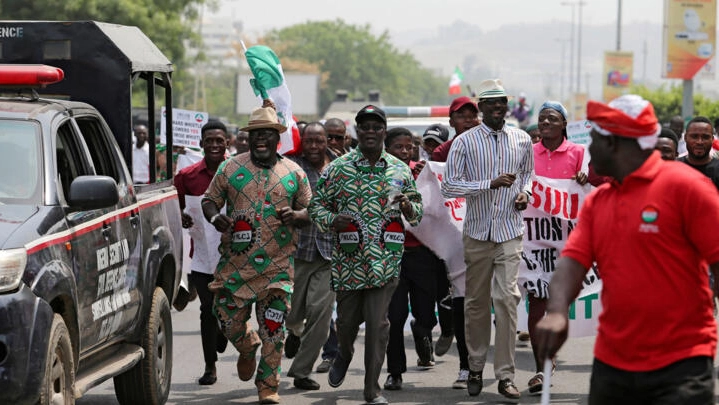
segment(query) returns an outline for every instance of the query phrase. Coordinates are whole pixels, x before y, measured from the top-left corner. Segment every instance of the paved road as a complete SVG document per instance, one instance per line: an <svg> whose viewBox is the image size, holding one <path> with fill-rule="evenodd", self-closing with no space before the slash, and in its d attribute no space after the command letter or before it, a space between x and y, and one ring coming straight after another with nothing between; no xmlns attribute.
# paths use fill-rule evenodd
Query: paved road
<svg viewBox="0 0 719 405"><path fill-rule="evenodd" d="M221 356L218 365L218 382L212 386L198 386L197 380L204 370L199 333L199 301L194 301L182 312L173 312L174 340L174 360L171 392L168 404L256 404L258 400L254 382L240 382L235 369L237 354L231 347ZM469 397L465 391L450 388L457 375L458 359L454 345L446 355L437 358L437 364L432 370L419 371L413 366L416 359L411 338L408 332L406 339L408 351L408 372L403 375L404 385L401 391L385 392L385 396L394 404L490 404L507 403L503 397L497 393L497 385L491 364L492 352L485 370L485 388L478 397ZM280 390L283 404L299 405L314 404L335 405L362 404L363 358L363 345L364 337L361 333L355 346L356 354L343 385L335 389L328 386L325 373L312 375L321 385L320 391L301 391L292 386L292 379L283 375ZM587 402L593 338L572 339L561 351L552 391L552 403L563 404L582 404ZM522 392L522 397L519 402L525 404L540 404L540 396L530 396L526 390L527 381L534 373L531 348L518 346L516 355L517 361L517 372L516 383ZM93 389L76 402L83 405L116 405L112 381ZM292 360L283 359L283 370L288 370ZM383 384L386 377L384 372L379 383Z"/></svg>

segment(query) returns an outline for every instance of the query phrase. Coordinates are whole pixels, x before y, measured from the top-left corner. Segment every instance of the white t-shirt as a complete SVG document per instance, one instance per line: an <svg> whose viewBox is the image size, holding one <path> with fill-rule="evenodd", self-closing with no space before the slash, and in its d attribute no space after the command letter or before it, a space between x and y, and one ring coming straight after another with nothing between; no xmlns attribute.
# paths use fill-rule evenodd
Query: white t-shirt
<svg viewBox="0 0 719 405"><path fill-rule="evenodd" d="M683 136L682 137L678 142L677 151L678 158L679 157L683 157L683 156L687 155L688 151L687 150L686 142Z"/></svg>
<svg viewBox="0 0 719 405"><path fill-rule="evenodd" d="M133 161L132 165L133 177L133 181L136 183L149 183L150 168L149 167L149 145L146 141L142 148L133 147Z"/></svg>

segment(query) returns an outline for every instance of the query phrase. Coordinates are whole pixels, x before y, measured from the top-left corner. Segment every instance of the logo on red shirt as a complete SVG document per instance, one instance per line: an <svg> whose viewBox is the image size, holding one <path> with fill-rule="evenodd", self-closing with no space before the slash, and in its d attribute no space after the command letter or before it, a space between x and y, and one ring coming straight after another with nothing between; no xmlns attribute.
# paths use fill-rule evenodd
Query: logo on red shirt
<svg viewBox="0 0 719 405"><path fill-rule="evenodd" d="M651 223L655 222L658 217L658 213L659 214L657 209L651 206L648 206L643 209L641 213L642 221L646 223Z"/></svg>
<svg viewBox="0 0 719 405"><path fill-rule="evenodd" d="M659 214L657 209L651 206L647 206L642 210L641 215L642 222L639 227L639 232L644 233L659 233L659 226L653 223L657 220Z"/></svg>

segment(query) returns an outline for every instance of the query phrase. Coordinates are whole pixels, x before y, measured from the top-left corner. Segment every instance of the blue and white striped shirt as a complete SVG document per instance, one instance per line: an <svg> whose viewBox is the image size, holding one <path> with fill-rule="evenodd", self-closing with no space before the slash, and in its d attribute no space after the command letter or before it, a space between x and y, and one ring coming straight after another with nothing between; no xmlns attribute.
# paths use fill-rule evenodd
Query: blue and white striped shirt
<svg viewBox="0 0 719 405"><path fill-rule="evenodd" d="M523 234L524 228L522 212L516 209L514 202L520 192L524 192L531 196L531 180L534 164L532 144L529 135L522 130L505 125L501 130L495 131L483 123L457 138L452 145L446 164L445 175L441 186L443 197L465 197L467 205L466 216L464 222L464 234L474 239L486 241L501 242L510 240ZM511 187L490 188L491 181L503 173L516 174L516 179Z"/></svg>

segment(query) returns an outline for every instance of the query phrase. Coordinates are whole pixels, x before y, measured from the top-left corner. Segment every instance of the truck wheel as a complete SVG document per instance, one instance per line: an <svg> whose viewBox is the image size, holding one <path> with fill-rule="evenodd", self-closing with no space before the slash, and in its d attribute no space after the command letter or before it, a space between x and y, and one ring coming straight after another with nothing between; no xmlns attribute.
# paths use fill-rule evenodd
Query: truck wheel
<svg viewBox="0 0 719 405"><path fill-rule="evenodd" d="M39 405L71 405L75 403L74 396L74 382L75 374L71 340L66 326L63 319L59 314L54 314L46 358L45 370L40 391Z"/></svg>
<svg viewBox="0 0 719 405"><path fill-rule="evenodd" d="M153 295L151 308L147 321L143 328L143 334L141 344L145 352L144 358L130 370L114 378L114 384L116 396L121 405L160 405L165 404L169 396L172 367L172 333L171 311L168 299L161 288L156 287Z"/></svg>

